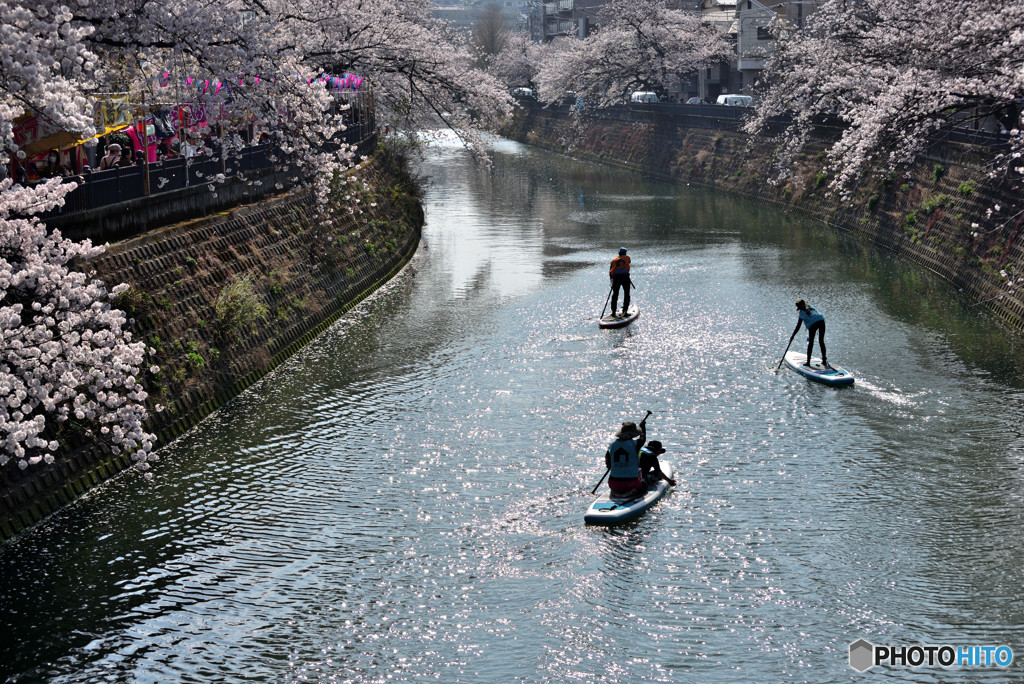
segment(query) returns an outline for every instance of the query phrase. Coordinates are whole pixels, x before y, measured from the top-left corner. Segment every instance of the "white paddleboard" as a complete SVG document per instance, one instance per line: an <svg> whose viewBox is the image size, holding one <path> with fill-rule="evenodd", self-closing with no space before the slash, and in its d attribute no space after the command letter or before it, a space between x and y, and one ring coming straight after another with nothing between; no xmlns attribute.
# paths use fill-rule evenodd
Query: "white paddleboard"
<svg viewBox="0 0 1024 684"><path fill-rule="evenodd" d="M789 351L784 356L785 363L789 368L810 379L826 384L835 386L852 385L855 379L851 372L836 366L824 366L819 358L812 357L810 366L804 365L807 359L806 352L798 351Z"/></svg>
<svg viewBox="0 0 1024 684"><path fill-rule="evenodd" d="M626 317L619 316L607 315L599 320L599 327L603 329L618 328L625 327L637 319L640 314L639 308L634 305L629 307Z"/></svg>
<svg viewBox="0 0 1024 684"><path fill-rule="evenodd" d="M620 498L612 498L606 484L606 492L595 500L586 511L584 518L586 524L613 525L631 520L639 516L665 495L670 486L666 480L659 480L652 484L648 484L646 493L642 496L624 499ZM667 477L672 478L672 464L661 459L659 467Z"/></svg>

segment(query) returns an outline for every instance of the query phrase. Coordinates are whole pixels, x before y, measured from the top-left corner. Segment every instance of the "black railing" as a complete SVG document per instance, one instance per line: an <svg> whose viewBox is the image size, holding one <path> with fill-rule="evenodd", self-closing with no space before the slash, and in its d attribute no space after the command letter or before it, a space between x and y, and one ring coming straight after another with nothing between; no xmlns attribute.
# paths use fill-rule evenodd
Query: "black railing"
<svg viewBox="0 0 1024 684"><path fill-rule="evenodd" d="M644 103L630 103L597 110L590 110L590 114L597 117L628 121L656 121L661 118L670 119L676 124L686 127L734 131L740 131L744 122L753 112L751 108L710 104ZM953 125L938 131L932 135L932 143L950 142L999 149L1008 147L1010 143L1010 133L976 130L965 126ZM837 138L849 125L834 115L822 115L815 118L814 122L817 137ZM792 122L790 117L781 116L770 119L769 130L779 131ZM541 106L531 102L525 106ZM551 105L560 108L564 105Z"/></svg>
<svg viewBox="0 0 1024 684"><path fill-rule="evenodd" d="M148 164L149 192L146 192L147 165L143 164L106 170L90 170L85 173L67 178L67 182L78 182L79 186L65 196L64 206L46 214L44 218L73 214L142 198L220 182L220 173L227 180L289 164L290 159L277 145L261 144L242 148L238 151L229 153L223 160L218 153L210 156L200 155L187 159L180 157ZM324 145L324 150L337 150L341 144L354 145L361 149L361 154L367 154L367 146L375 137L375 123L372 110L366 113L354 109L349 126Z"/></svg>

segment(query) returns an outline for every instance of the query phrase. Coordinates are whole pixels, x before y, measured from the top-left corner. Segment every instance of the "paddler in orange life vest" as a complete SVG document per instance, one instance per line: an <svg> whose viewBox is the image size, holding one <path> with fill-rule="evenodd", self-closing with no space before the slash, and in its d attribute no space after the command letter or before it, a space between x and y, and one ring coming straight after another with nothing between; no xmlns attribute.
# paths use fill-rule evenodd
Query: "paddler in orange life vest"
<svg viewBox="0 0 1024 684"><path fill-rule="evenodd" d="M627 253L627 248L621 247L618 256L612 259L609 272L612 290L611 305L613 316L626 317L630 302L630 266L631 260ZM623 307L620 314L615 314L616 310L620 286L623 290Z"/></svg>
<svg viewBox="0 0 1024 684"><path fill-rule="evenodd" d="M646 417L637 428L636 422L630 421L624 422L606 451L605 461L609 471L608 483L612 496L621 497L629 496L636 492L646 491L646 484L641 474L640 463L640 451L646 440Z"/></svg>

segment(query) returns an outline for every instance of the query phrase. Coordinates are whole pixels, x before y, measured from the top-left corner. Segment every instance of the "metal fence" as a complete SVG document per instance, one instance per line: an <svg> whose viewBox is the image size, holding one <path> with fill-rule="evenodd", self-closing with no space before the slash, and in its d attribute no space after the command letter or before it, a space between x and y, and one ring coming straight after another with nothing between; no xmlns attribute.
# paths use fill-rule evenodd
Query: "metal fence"
<svg viewBox="0 0 1024 684"><path fill-rule="evenodd" d="M648 122L665 119L683 127L736 131L741 129L745 120L752 112L750 108L703 103L694 105L671 103L630 103L590 112L594 116L627 121L643 121ZM1000 149L1010 145L1010 133L977 130L964 126L951 126L934 133L932 143L949 142ZM838 138L849 125L836 116L819 116L814 121L817 137L831 139ZM769 123L769 129L773 131L781 130L792 122L789 117L774 117Z"/></svg>
<svg viewBox="0 0 1024 684"><path fill-rule="evenodd" d="M181 157L153 163L111 169L92 171L67 179L79 183L78 187L66 196L64 206L47 215L61 215L79 212L199 185L214 182L219 173L227 177L243 174L249 171L270 168L275 164L272 160L276 147L264 144L246 148L224 159L217 157L200 156L187 159ZM145 192L147 171L149 178L149 193ZM280 150L275 151L283 158Z"/></svg>
<svg viewBox="0 0 1024 684"><path fill-rule="evenodd" d="M180 157L152 163L104 170L90 170L81 175L69 177L67 182L79 182L78 187L65 196L65 205L45 214L43 218L72 214L146 197L218 182L220 173L228 179L290 163L291 159L275 144L259 144L239 149L222 157L217 153L211 156L200 155L187 159ZM376 135L373 109L353 107L347 128L324 146L325 151L337 150L342 144L364 147Z"/></svg>

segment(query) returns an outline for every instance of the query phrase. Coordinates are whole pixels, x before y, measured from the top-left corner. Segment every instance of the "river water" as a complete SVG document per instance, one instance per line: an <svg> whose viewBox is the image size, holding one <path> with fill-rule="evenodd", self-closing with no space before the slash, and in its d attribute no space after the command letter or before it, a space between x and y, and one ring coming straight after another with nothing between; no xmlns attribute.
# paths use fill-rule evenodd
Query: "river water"
<svg viewBox="0 0 1024 684"><path fill-rule="evenodd" d="M239 398L165 449L151 483L132 473L108 485L0 551L0 679L17 682L402 681L508 682L831 681L862 678L848 664L848 644L862 637L876 644L1008 645L1024 661L1024 472L1024 364L1019 348L945 284L834 233L736 198L663 184L499 141L491 169L479 167L454 143L434 146L421 164L428 221L418 256L392 283ZM611 530L582 524L614 427L650 409L649 436L664 442L680 483L671 494L636 522ZM796 321L793 302L802 296L827 316L830 360L857 373L855 387L836 390L775 369ZM622 331L600 331L596 321L607 293L606 266L621 245L629 247L641 319ZM869 672L920 681L1004 681L1022 675L1017 663L1008 668L877 667Z"/></svg>

